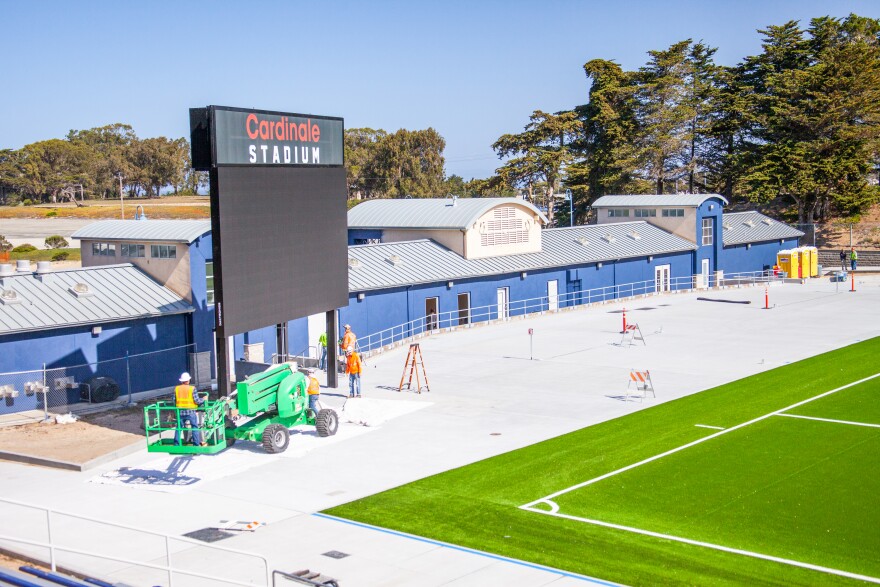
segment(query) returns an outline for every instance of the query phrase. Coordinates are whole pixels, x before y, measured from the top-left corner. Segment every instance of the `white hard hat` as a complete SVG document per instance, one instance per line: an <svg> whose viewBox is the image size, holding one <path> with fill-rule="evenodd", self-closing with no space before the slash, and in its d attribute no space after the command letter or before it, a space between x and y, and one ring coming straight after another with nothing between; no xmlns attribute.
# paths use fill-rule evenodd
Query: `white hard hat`
<svg viewBox="0 0 880 587"><path fill-rule="evenodd" d="M354 348L351 346L350 346L346 348L346 352L350 353L354 351Z"/></svg>
<svg viewBox="0 0 880 587"><path fill-rule="evenodd" d="M191 375L187 372L183 372L185 373L182 373L179 379L180 382L187 382L191 380Z"/></svg>

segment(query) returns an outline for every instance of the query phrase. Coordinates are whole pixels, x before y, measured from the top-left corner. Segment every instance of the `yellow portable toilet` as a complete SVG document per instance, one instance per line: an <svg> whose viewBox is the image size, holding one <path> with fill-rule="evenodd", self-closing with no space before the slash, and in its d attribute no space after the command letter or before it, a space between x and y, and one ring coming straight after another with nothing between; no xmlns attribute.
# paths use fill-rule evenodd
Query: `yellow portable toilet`
<svg viewBox="0 0 880 587"><path fill-rule="evenodd" d="M809 277L819 277L818 260L818 251L817 247L809 246L811 247L806 247L810 252Z"/></svg>
<svg viewBox="0 0 880 587"><path fill-rule="evenodd" d="M799 256L796 250L786 250L777 251L777 264L787 277L797 277L799 265L798 264Z"/></svg>
<svg viewBox="0 0 880 587"><path fill-rule="evenodd" d="M811 255L808 247L803 246L795 249L794 250L798 257L798 268L796 277L800 278L809 277L809 269L811 264L810 259Z"/></svg>

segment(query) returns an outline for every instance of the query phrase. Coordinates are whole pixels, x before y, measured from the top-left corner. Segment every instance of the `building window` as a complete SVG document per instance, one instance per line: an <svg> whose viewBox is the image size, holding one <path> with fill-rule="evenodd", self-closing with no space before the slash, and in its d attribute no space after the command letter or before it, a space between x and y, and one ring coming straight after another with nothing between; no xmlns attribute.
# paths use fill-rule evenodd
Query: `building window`
<svg viewBox="0 0 880 587"><path fill-rule="evenodd" d="M374 238L356 238L352 240L354 245L361 245L380 244L382 239Z"/></svg>
<svg viewBox="0 0 880 587"><path fill-rule="evenodd" d="M656 209L636 209L634 212L634 216L643 218L652 217L656 217Z"/></svg>
<svg viewBox="0 0 880 587"><path fill-rule="evenodd" d="M702 245L713 245L713 218L703 218L702 221Z"/></svg>
<svg viewBox="0 0 880 587"><path fill-rule="evenodd" d="M608 217L630 217L629 209L608 209Z"/></svg>
<svg viewBox="0 0 880 587"><path fill-rule="evenodd" d="M515 208L510 206L496 208L493 212L493 218L485 222L481 234L481 246L496 246L529 242L529 232L522 218L516 218Z"/></svg>
<svg viewBox="0 0 880 587"><path fill-rule="evenodd" d="M206 262L206 299L208 304L214 304L214 275L213 262Z"/></svg>
<svg viewBox="0 0 880 587"><path fill-rule="evenodd" d="M151 245L151 258L172 259L176 258L176 245Z"/></svg>
<svg viewBox="0 0 880 587"><path fill-rule="evenodd" d="M92 252L93 256L105 256L116 257L115 244L111 243L106 243L92 242Z"/></svg>
<svg viewBox="0 0 880 587"><path fill-rule="evenodd" d="M684 217L684 209L663 209L662 212L662 217Z"/></svg>
<svg viewBox="0 0 880 587"><path fill-rule="evenodd" d="M130 244L123 243L121 246L121 256L131 258L141 258L145 257L145 245L141 244Z"/></svg>

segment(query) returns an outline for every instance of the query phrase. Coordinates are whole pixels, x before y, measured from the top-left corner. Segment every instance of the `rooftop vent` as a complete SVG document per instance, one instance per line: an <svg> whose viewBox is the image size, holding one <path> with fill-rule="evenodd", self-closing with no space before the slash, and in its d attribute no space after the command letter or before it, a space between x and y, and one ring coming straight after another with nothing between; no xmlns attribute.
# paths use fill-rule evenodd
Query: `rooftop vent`
<svg viewBox="0 0 880 587"><path fill-rule="evenodd" d="M755 227L755 222L752 220L748 220L743 223L751 228Z"/></svg>
<svg viewBox="0 0 880 587"><path fill-rule="evenodd" d="M628 233L628 236L634 240L639 240L642 238L640 234L636 231L631 231L633 232Z"/></svg>
<svg viewBox="0 0 880 587"><path fill-rule="evenodd" d="M575 239L575 241L583 246L587 246L590 244L588 240L584 237L579 237Z"/></svg>
<svg viewBox="0 0 880 587"><path fill-rule="evenodd" d="M21 298L16 291L9 289L0 290L0 304L7 305L16 304L22 302Z"/></svg>
<svg viewBox="0 0 880 587"><path fill-rule="evenodd" d="M348 266L351 268L358 268L361 266L361 262L358 259L354 258L349 258L348 261Z"/></svg>
<svg viewBox="0 0 880 587"><path fill-rule="evenodd" d="M6 277L11 276L15 274L12 264L7 264L3 263L5 264L0 264L0 277Z"/></svg>
<svg viewBox="0 0 880 587"><path fill-rule="evenodd" d="M94 293L91 289L87 283L78 282L69 288L69 291L77 297L86 297L94 295Z"/></svg>
<svg viewBox="0 0 880 587"><path fill-rule="evenodd" d="M722 224L724 230L730 230L732 227L731 223L725 222Z"/></svg>
<svg viewBox="0 0 880 587"><path fill-rule="evenodd" d="M403 263L403 259L400 256L396 255L391 255L385 260L394 266L397 266Z"/></svg>
<svg viewBox="0 0 880 587"><path fill-rule="evenodd" d="M602 239L612 245L615 241L616 243L616 238L610 233L606 233L602 238Z"/></svg>
<svg viewBox="0 0 880 587"><path fill-rule="evenodd" d="M23 273L27 273L31 272L31 262L28 260L16 260L16 271Z"/></svg>
<svg viewBox="0 0 880 587"><path fill-rule="evenodd" d="M37 263L37 267L36 274L40 275L52 272L51 271L51 262L47 261L39 261Z"/></svg>
<svg viewBox="0 0 880 587"><path fill-rule="evenodd" d="M762 223L768 226L771 226L773 222L770 218L766 218L766 217L762 219Z"/></svg>

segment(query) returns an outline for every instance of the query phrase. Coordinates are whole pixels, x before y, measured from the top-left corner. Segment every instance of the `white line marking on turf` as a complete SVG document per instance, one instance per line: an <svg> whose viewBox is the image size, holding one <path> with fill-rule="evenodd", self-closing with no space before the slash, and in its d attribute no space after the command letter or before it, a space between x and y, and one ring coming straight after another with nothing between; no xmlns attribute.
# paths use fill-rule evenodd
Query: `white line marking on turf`
<svg viewBox="0 0 880 587"><path fill-rule="evenodd" d="M700 424L696 424L695 427L699 427L703 428L721 430L725 430L725 428L716 426L706 425Z"/></svg>
<svg viewBox="0 0 880 587"><path fill-rule="evenodd" d="M793 414L781 413L776 415L778 416L803 419L825 422L858 426L877 428L880 428L880 424L865 423L832 419L813 417Z"/></svg>
<svg viewBox="0 0 880 587"><path fill-rule="evenodd" d="M808 403L873 379L880 376L880 371L870 376L796 403L791 405L705 437L635 463L610 472L543 497L520 507L526 509L541 502L547 502L558 496L568 493L659 459L676 453L699 444L774 416Z"/></svg>
<svg viewBox="0 0 880 587"><path fill-rule="evenodd" d="M529 511L624 531L648 536L712 549L788 565L864 581L880 585L880 578L857 574L841 570L763 554L685 538L601 521L558 513L558 505L555 512L523 506L519 508ZM556 505L550 500L544 499L539 502L552 506Z"/></svg>

